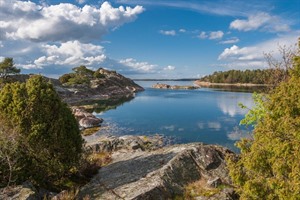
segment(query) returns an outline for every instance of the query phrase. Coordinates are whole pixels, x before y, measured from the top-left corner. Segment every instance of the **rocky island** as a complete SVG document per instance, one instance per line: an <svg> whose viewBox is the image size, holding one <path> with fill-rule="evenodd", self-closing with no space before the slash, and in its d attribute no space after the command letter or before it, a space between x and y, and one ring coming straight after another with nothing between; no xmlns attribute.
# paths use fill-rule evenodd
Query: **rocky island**
<svg viewBox="0 0 300 200"><path fill-rule="evenodd" d="M158 83L154 85L153 84L152 88L159 89L166 89L177 90L181 89L184 90L188 90L199 89L199 87L197 86L186 86L172 85L174 86L170 85L161 83Z"/></svg>

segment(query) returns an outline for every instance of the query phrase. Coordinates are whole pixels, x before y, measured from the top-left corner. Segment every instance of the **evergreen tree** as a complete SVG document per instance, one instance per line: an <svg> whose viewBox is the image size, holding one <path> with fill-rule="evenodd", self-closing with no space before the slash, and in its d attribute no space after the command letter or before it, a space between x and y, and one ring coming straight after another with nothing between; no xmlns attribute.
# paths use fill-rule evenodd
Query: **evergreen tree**
<svg viewBox="0 0 300 200"><path fill-rule="evenodd" d="M19 69L15 67L14 66L13 58L6 58L1 62L0 63L0 77L2 77L6 78L8 74L15 74L20 73L20 69Z"/></svg>
<svg viewBox="0 0 300 200"><path fill-rule="evenodd" d="M78 163L81 155L83 141L80 134L77 122L66 104L61 101L52 84L48 82L41 76L33 76L25 83L17 83L7 84L0 92L0 118L5 119L5 123L10 127L15 127L18 133L18 152L21 156L19 163L20 170L17 177L19 182L30 179L40 184L46 184L51 181L59 179Z"/></svg>
<svg viewBox="0 0 300 200"><path fill-rule="evenodd" d="M294 56L294 68L289 70L290 78L286 81L280 83L278 87L272 92L268 96L263 102L261 97L256 99L257 106L246 116L244 123L249 124L254 124L253 140L249 139L244 139L238 143L238 147L242 150L239 159L229 159L229 167L230 173L241 199L268 199L272 200L277 199L300 199L300 86L300 57L298 51L298 56Z"/></svg>

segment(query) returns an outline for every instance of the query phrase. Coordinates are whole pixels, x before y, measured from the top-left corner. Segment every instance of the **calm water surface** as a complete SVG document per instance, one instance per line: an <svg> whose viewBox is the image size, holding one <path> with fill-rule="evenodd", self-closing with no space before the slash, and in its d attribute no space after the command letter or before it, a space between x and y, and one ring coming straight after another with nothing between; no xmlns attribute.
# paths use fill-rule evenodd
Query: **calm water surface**
<svg viewBox="0 0 300 200"><path fill-rule="evenodd" d="M202 142L210 144L219 144L235 150L234 145L235 141L243 137L248 135L246 129L239 126L239 122L244 116L247 111L239 108L238 103L242 103L250 107L253 105L251 93L221 91L212 89L204 88L193 90L165 90L151 89L150 86L155 83L143 82L136 82L147 89L144 92L138 93L132 101L127 102L113 110L110 110L102 113L94 114L104 119L104 129L89 139L97 137L97 135L105 133L120 135L125 135L129 134L144 135L161 134L172 139L174 143ZM188 82L180 83L176 82L177 85L193 85Z"/></svg>

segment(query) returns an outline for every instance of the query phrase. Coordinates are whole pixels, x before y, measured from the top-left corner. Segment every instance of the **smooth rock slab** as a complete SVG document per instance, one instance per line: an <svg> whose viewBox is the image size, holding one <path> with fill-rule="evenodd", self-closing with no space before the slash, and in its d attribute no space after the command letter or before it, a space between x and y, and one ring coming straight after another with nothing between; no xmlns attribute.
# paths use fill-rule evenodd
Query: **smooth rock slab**
<svg viewBox="0 0 300 200"><path fill-rule="evenodd" d="M184 186L202 178L206 180L213 179L217 177L225 184L230 184L230 180L224 159L226 154L231 154L232 152L225 148L213 145L205 145L201 143L193 143L191 144L176 145L149 152L145 151L137 151L133 152L123 151L118 151L113 154L113 163L100 169L98 174L86 185L80 191L80 197L88 196L92 199L138 199L142 200L149 199L167 199L184 193Z"/></svg>

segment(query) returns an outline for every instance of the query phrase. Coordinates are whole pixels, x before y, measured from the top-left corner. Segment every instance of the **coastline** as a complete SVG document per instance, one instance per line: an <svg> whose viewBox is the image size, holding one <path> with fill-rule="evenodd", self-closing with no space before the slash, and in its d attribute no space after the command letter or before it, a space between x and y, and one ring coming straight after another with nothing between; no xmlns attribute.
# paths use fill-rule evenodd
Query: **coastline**
<svg viewBox="0 0 300 200"><path fill-rule="evenodd" d="M214 83L201 81L197 80L198 81L194 81L194 84L200 86L200 87L215 86L228 86L245 87L267 87L272 85L266 84L261 84L245 83Z"/></svg>

